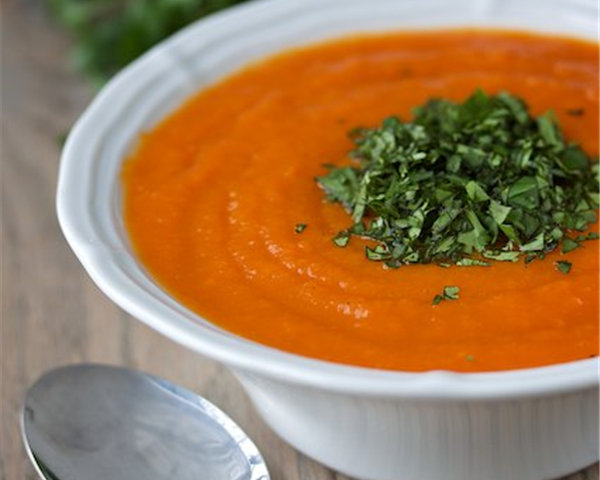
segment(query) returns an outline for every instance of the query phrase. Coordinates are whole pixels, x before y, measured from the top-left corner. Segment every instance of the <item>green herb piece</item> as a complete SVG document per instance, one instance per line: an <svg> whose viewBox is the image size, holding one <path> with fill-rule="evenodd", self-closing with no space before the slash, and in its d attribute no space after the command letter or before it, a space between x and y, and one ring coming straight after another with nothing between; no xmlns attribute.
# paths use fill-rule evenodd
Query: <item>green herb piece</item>
<svg viewBox="0 0 600 480"><path fill-rule="evenodd" d="M581 243L568 237L564 237L562 244L562 253L567 253L579 247Z"/></svg>
<svg viewBox="0 0 600 480"><path fill-rule="evenodd" d="M520 256L521 256L520 252L516 251L484 251L482 255L486 258L498 261L518 262Z"/></svg>
<svg viewBox="0 0 600 480"><path fill-rule="evenodd" d="M56 137L56 143L59 148L63 148L66 143L69 134L69 130L67 130L60 132Z"/></svg>
<svg viewBox="0 0 600 480"><path fill-rule="evenodd" d="M557 270L564 274L568 274L571 270L572 266L572 263L567 261L561 260L555 263Z"/></svg>
<svg viewBox="0 0 600 480"><path fill-rule="evenodd" d="M460 290L458 286L445 286L442 293L434 296L432 303L433 305L437 305L444 300L455 300L459 299L459 292Z"/></svg>
<svg viewBox="0 0 600 480"><path fill-rule="evenodd" d="M471 258L466 257L461 259L456 262L456 265L461 266L484 266L486 267L492 265L488 262L472 258ZM448 263L443 265L448 265L449 267Z"/></svg>
<svg viewBox="0 0 600 480"><path fill-rule="evenodd" d="M377 246L366 248L366 257L392 268L411 263L436 263L442 265L479 266L490 265L486 260L517 262L522 259L542 258L560 245L566 253L590 238L576 234L585 231L596 221L599 198L599 167L576 144L566 142L554 114L550 112L536 118L530 115L526 103L506 91L491 97L478 89L461 104L435 98L415 109L413 120L403 121L395 117L386 118L379 128L354 130L352 136L357 148L349 154L353 162L339 167L328 165L329 172L316 179L329 201L341 203L351 216L352 224L333 239L337 246L345 246L353 235L377 242Z"/></svg>
<svg viewBox="0 0 600 480"><path fill-rule="evenodd" d="M590 232L584 235L579 235L576 237L576 241L582 243L580 242L591 240L597 240L600 238L600 234L597 232Z"/></svg>
<svg viewBox="0 0 600 480"><path fill-rule="evenodd" d="M307 227L309 225L302 223L297 223L295 227L295 232L298 234L302 233Z"/></svg>
<svg viewBox="0 0 600 480"><path fill-rule="evenodd" d="M347 246L349 242L350 238L350 232L348 231L340 231L332 240L337 246L342 248Z"/></svg>
<svg viewBox="0 0 600 480"><path fill-rule="evenodd" d="M369 260L378 261L383 261L388 260L392 258L392 256L388 249L383 245L378 245L373 248L367 246L365 249L366 256Z"/></svg>
<svg viewBox="0 0 600 480"><path fill-rule="evenodd" d="M445 298L451 300L455 300L459 298L459 294L460 288L457 286L445 286L444 289L444 294Z"/></svg>
<svg viewBox="0 0 600 480"><path fill-rule="evenodd" d="M464 357L466 361L471 362L475 361L474 360L474 356L472 355L467 355Z"/></svg>
<svg viewBox="0 0 600 480"><path fill-rule="evenodd" d="M529 264L530 263L537 258L539 258L537 255L533 254L528 254L527 256L526 254L524 261L525 265Z"/></svg>

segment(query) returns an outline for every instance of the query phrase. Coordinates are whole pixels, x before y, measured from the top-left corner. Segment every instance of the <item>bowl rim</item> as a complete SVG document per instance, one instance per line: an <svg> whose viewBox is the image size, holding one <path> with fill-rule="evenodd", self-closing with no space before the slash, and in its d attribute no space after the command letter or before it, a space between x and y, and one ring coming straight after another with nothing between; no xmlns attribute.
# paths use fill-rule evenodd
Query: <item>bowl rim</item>
<svg viewBox="0 0 600 480"><path fill-rule="evenodd" d="M102 109L116 99L120 91L127 88L149 66L159 61L165 50L184 42L189 35L208 25L217 26L233 22L245 15L293 8L293 0L258 0L236 6L200 20L153 48L114 77L95 98L71 130L61 157L56 201L59 222L65 237L76 255L97 286L112 300L130 314L176 342L244 373L333 392L367 396L416 398L433 400L454 399L493 399L548 395L598 387L599 358L594 358L540 367L492 372L466 373L439 370L422 372L403 372L351 366L305 357L265 346L210 325L194 313L154 298L121 268L130 253L118 252L111 246L97 241L89 228L88 209L78 207L90 201L88 193L77 188L81 176L88 167L91 150L87 137L90 131L104 128ZM575 0L571 3L583 4L582 0Z"/></svg>

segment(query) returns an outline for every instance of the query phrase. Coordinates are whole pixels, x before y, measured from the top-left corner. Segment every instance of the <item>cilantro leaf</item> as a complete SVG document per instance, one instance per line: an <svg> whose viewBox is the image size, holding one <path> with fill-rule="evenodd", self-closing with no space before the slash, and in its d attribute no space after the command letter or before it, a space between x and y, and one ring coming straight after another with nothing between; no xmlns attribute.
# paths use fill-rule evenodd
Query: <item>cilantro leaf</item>
<svg viewBox="0 0 600 480"><path fill-rule="evenodd" d="M457 286L444 286L442 293L435 295L432 301L432 305L437 305L445 300L458 300L459 296L460 288Z"/></svg>
<svg viewBox="0 0 600 480"><path fill-rule="evenodd" d="M562 260L555 262L556 267L560 272L564 274L568 274L571 271L572 265L570 262Z"/></svg>

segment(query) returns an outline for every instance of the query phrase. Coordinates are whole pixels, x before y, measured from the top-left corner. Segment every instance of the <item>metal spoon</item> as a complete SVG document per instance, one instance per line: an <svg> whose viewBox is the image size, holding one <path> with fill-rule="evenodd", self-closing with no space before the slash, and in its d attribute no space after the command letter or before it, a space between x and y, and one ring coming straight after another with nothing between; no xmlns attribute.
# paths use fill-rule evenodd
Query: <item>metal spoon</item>
<svg viewBox="0 0 600 480"><path fill-rule="evenodd" d="M267 468L255 445L237 425L219 409L198 395L159 378L123 368L95 365L79 365L60 368L46 373L27 391L22 414L22 432L27 451L40 476L47 480L193 480L270 480Z"/></svg>

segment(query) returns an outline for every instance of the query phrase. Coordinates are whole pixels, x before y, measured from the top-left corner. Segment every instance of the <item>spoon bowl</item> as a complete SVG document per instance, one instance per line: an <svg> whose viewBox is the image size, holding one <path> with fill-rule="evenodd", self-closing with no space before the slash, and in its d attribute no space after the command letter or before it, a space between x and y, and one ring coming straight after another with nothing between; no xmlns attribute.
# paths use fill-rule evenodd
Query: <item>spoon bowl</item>
<svg viewBox="0 0 600 480"><path fill-rule="evenodd" d="M125 480L160 480L165 479L192 480L269 480L269 475L263 459L255 445L239 427L222 411L199 395L159 378L124 368L96 365L75 365L52 370L43 375L27 392L21 418L24 443L31 459L41 477L48 480L103 480L110 478Z"/></svg>

